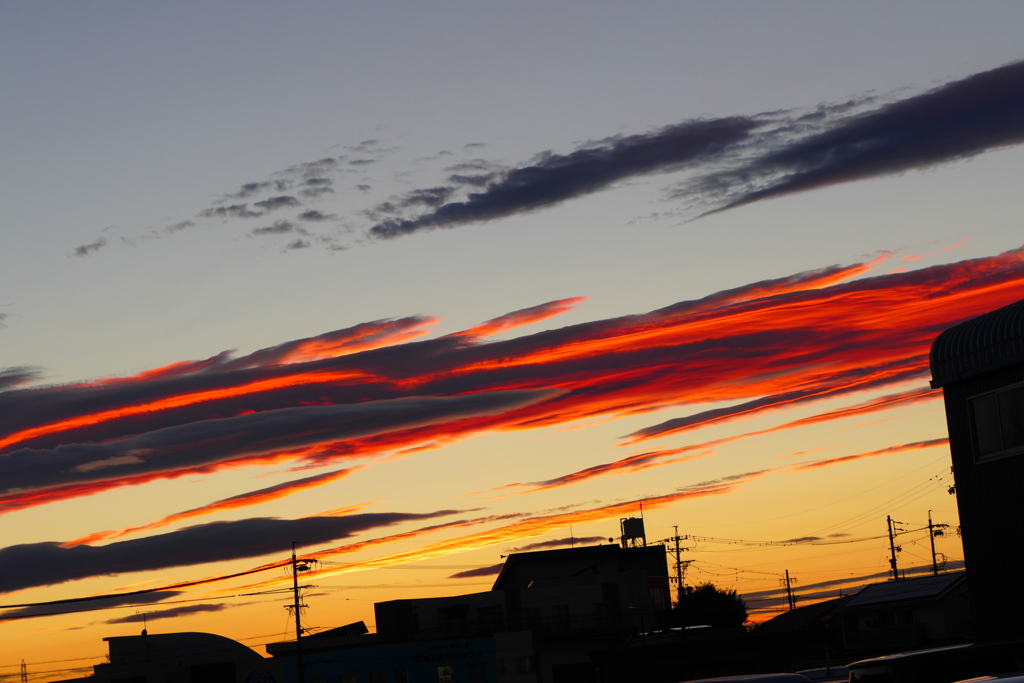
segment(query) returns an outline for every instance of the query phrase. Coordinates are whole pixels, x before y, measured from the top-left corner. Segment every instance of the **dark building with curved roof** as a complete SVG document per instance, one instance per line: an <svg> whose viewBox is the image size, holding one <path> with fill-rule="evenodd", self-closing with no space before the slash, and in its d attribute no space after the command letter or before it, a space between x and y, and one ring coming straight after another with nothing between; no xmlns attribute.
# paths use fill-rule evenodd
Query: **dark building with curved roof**
<svg viewBox="0 0 1024 683"><path fill-rule="evenodd" d="M233 683L251 680L272 683L283 680L278 664L262 657L258 653L238 642L220 635L196 632L166 633L149 634L145 630L140 636L105 637L109 650L109 662L94 666L94 676L63 681L61 683L211 683Z"/></svg>
<svg viewBox="0 0 1024 683"><path fill-rule="evenodd" d="M932 387L943 389L965 558L970 580L970 594L976 634L983 639L1024 638L1024 591L1020 590L1021 568L1024 564L1024 546L1020 539L1024 524L1024 299L959 324L941 333L934 341L931 352Z"/></svg>

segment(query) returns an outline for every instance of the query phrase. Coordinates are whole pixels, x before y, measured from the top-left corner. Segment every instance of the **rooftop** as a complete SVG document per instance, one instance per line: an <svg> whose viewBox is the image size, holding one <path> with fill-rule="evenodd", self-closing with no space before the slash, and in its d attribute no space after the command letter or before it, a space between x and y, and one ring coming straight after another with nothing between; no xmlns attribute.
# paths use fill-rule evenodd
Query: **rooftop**
<svg viewBox="0 0 1024 683"><path fill-rule="evenodd" d="M957 380L965 379L1024 360L1024 299L1014 303L966 321L944 331L933 341L930 357L933 387L938 388Z"/></svg>

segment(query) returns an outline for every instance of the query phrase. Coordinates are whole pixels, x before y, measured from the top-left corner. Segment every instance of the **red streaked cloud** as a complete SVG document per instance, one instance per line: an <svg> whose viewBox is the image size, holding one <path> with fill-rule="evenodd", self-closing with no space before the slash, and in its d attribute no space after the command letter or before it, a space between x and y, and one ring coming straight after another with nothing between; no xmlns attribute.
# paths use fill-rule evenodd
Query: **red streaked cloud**
<svg viewBox="0 0 1024 683"><path fill-rule="evenodd" d="M1024 297L1024 251L1016 251L897 274L863 277L873 264L834 267L739 287L643 314L573 325L506 340L481 341L478 335L454 335L348 353L353 332L342 342L301 340L244 357L246 368L227 362L208 364L191 373L160 372L158 377L64 387L38 387L0 391L0 479L8 489L0 495L0 509L9 510L160 477L287 460L322 465L351 458L423 451L491 431L527 429L711 403L730 403L734 406L675 419L633 433L632 441L752 416L821 399L846 397L922 378L927 371L929 346L941 329ZM575 301L563 300L500 317L478 329L496 330L558 312ZM395 399L432 403L423 419L398 419L388 407ZM361 420L350 415L344 429L315 411L357 408L375 417ZM420 329L428 318L411 318L383 333L391 340ZM618 468L628 472L651 464L656 458L640 455ZM328 348L344 354L306 361L296 359L321 356ZM616 470L599 465L594 476Z"/></svg>
<svg viewBox="0 0 1024 683"><path fill-rule="evenodd" d="M361 373L349 372L322 372L263 380L229 388L195 392L166 397L156 401L79 416L19 431L0 438L0 450L35 437L62 432L78 427L88 426L123 418L223 399L270 391L276 388L295 386L299 384L309 384L339 382L344 380L357 381L362 377Z"/></svg>
<svg viewBox="0 0 1024 683"><path fill-rule="evenodd" d="M184 424L105 443L63 446L44 452L23 449L0 457L0 467L7 465L13 476L4 481L10 488L0 496L0 512L163 478L171 478L257 464L265 465L301 457L312 458L323 450L315 446L325 442L354 442L367 435L389 433L454 420L467 416L486 416L551 396L551 391L509 391L467 396L405 398L348 405L318 405L274 410ZM50 466L42 469L18 469L18 464L37 460Z"/></svg>

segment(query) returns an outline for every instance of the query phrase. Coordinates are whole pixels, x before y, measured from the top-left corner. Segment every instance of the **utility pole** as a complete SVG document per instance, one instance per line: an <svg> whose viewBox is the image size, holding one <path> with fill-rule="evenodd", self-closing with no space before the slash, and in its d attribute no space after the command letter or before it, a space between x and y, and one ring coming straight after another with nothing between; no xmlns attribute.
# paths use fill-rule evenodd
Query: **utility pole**
<svg viewBox="0 0 1024 683"><path fill-rule="evenodd" d="M795 597L792 592L791 580L788 568L785 571L785 581L789 608L790 612L796 609L796 601Z"/></svg>
<svg viewBox="0 0 1024 683"><path fill-rule="evenodd" d="M890 564L894 581L900 579L898 574L896 554L897 550L894 541L895 534L894 531L894 523L899 523L892 520L891 516L887 516L888 533L891 555Z"/></svg>
<svg viewBox="0 0 1024 683"><path fill-rule="evenodd" d="M933 564L933 574L937 576L939 572L939 566L935 549L934 537L944 535L944 529L949 526L946 524L933 524L932 519L932 511L929 509L929 517L928 526L931 545L931 552Z"/></svg>
<svg viewBox="0 0 1024 683"><path fill-rule="evenodd" d="M304 605L300 605L300 597L297 577L299 571L305 571L309 566L304 562L300 564L297 560L296 553L296 542L293 542L291 561L293 580L294 613L295 619L297 664L298 672L298 683L305 683L303 658L302 647L302 630L300 618L301 609Z"/></svg>
<svg viewBox="0 0 1024 683"><path fill-rule="evenodd" d="M671 538L665 540L674 542L674 550L676 571L677 589L677 602L681 603L684 595L683 574L685 569L684 564L689 564L689 562L685 563L681 560L681 552L688 549L680 547L680 541L688 539L688 535L680 537L678 533L678 526L674 526L675 535Z"/></svg>

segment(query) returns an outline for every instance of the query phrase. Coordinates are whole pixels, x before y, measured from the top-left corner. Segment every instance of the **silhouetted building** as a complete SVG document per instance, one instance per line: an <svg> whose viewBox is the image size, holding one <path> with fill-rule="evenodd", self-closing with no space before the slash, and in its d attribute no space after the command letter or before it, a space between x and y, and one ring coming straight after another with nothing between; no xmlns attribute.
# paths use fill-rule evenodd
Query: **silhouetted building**
<svg viewBox="0 0 1024 683"><path fill-rule="evenodd" d="M1024 545L1019 541L1024 523L1024 300L949 328L937 337L931 348L932 387L943 388L966 568L972 578L970 595L976 634L983 639L1024 638L1024 595L1020 583L1020 569L1024 564Z"/></svg>
<svg viewBox="0 0 1024 683"><path fill-rule="evenodd" d="M306 682L360 683L534 683L532 640L529 633L499 634L476 637L439 638L419 641L381 642L375 634L367 634L362 622L303 637L303 667ZM266 649L280 665L284 673L280 683L293 683L298 680L295 641L267 644Z"/></svg>
<svg viewBox="0 0 1024 683"><path fill-rule="evenodd" d="M402 642L521 633L529 638L529 653L523 640L507 657L498 651L499 666L507 673L533 667L539 680L561 683L593 680L594 670L590 652L622 642L633 634L652 628L659 615L670 606L665 546L628 547L604 545L510 554L490 591L459 596L389 601L375 604L379 642Z"/></svg>
<svg viewBox="0 0 1024 683"><path fill-rule="evenodd" d="M814 603L803 605L795 609L787 610L760 624L755 629L760 633L782 634L819 631L829 628L832 624L834 612L840 607L850 600L854 596L846 595ZM840 649L841 641L837 638L834 643L835 649Z"/></svg>
<svg viewBox="0 0 1024 683"><path fill-rule="evenodd" d="M961 571L873 584L862 589L834 611L833 618L841 627L843 639L842 645L846 651L863 653L888 652L961 642L971 635L971 624L966 572Z"/></svg>
<svg viewBox="0 0 1024 683"><path fill-rule="evenodd" d="M144 630L143 635L104 638L109 647L109 663L94 665L94 676L67 680L59 683L242 683L247 680L262 681L282 681L276 664L236 641L214 634L191 632L147 635Z"/></svg>

